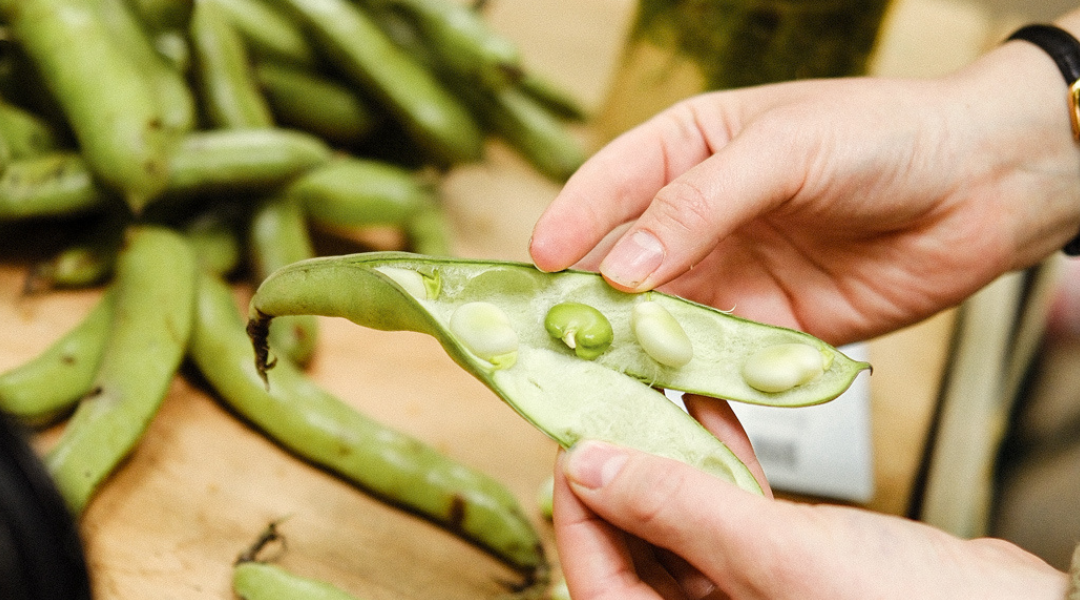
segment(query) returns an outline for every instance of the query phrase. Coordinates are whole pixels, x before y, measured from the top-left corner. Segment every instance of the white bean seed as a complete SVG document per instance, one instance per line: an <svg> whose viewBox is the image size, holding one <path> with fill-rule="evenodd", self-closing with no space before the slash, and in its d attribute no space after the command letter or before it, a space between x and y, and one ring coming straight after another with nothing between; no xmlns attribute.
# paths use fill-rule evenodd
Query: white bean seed
<svg viewBox="0 0 1080 600"><path fill-rule="evenodd" d="M634 305L631 317L631 326L638 343L649 356L663 365L676 368L686 365L693 357L692 343L680 324L662 305L653 301L642 301Z"/></svg>
<svg viewBox="0 0 1080 600"><path fill-rule="evenodd" d="M762 392L773 393L783 392L813 380L824 372L827 360L817 348L806 344L796 343L784 343L764 348L751 356L743 365L742 373L745 383Z"/></svg>

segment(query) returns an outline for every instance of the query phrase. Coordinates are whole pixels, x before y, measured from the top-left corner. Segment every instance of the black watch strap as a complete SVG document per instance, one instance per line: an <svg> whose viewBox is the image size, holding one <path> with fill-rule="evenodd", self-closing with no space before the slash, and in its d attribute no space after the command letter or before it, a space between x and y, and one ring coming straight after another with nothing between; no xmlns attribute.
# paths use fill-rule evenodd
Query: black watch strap
<svg viewBox="0 0 1080 600"><path fill-rule="evenodd" d="M1053 25L1041 24L1025 25L1009 36L1008 40L1023 40L1037 45L1055 61L1065 80L1068 87L1068 105L1073 137L1080 142L1080 42L1068 32ZM1080 233L1063 247L1063 252L1070 256L1080 256Z"/></svg>

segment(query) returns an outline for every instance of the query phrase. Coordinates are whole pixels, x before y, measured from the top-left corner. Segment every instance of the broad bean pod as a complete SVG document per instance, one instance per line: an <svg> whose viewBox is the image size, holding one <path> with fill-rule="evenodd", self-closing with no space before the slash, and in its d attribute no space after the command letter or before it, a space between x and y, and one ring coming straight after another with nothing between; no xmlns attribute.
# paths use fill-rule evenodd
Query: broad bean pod
<svg viewBox="0 0 1080 600"><path fill-rule="evenodd" d="M488 129L496 133L540 172L554 181L563 182L579 168L587 157L582 144L565 125L563 121L539 101L513 85L491 90L471 87L465 82L460 82L456 87L460 96L468 100L476 113Z"/></svg>
<svg viewBox="0 0 1080 600"><path fill-rule="evenodd" d="M114 307L108 336L90 394L82 398L56 444L45 455L45 464L73 514L80 515L99 487L136 446L163 401L184 355L192 327L197 267L192 250L180 235L168 229L150 225L137 225L129 228L126 241L118 260L112 286L115 291Z"/></svg>
<svg viewBox="0 0 1080 600"><path fill-rule="evenodd" d="M451 255L449 229L443 208L437 200L435 187L414 171L385 161L343 156L335 159L298 177L286 187L286 193L302 202L305 211L313 224L334 229L389 225L402 228L407 236L409 246L416 252L435 255Z"/></svg>
<svg viewBox="0 0 1080 600"><path fill-rule="evenodd" d="M335 144L354 147L368 138L382 118L354 88L328 76L306 69L272 61L261 61L255 67L255 76L277 121L283 126L294 128L312 133Z"/></svg>
<svg viewBox="0 0 1080 600"><path fill-rule="evenodd" d="M99 284L107 280L112 274L116 258L123 239L123 234L128 221L127 215L118 211L107 211L93 219L87 219L86 229L77 239L48 259L36 263L30 271L24 289L28 292L37 292L49 289L86 287Z"/></svg>
<svg viewBox="0 0 1080 600"><path fill-rule="evenodd" d="M149 32L131 5L125 0L91 0L108 32L131 58L149 85L163 120L162 124L167 135L173 136L182 134L193 129L196 124L196 113L195 100L182 73L163 55L156 48Z"/></svg>
<svg viewBox="0 0 1080 600"><path fill-rule="evenodd" d="M212 1L196 3L189 32L193 50L194 64L193 75L207 120L214 128L271 128L275 123L269 106L254 77L245 43L240 34L217 4Z"/></svg>
<svg viewBox="0 0 1080 600"><path fill-rule="evenodd" d="M250 52L257 61L268 60L279 62L303 68L314 69L320 66L321 61L300 24L280 9L262 0L206 0L217 5L243 37Z"/></svg>
<svg viewBox="0 0 1080 600"><path fill-rule="evenodd" d="M0 220L14 220L41 217L68 217L101 210L120 201L114 194L100 185L81 154L70 151L58 151L11 162L0 174Z"/></svg>
<svg viewBox="0 0 1080 600"><path fill-rule="evenodd" d="M497 88L507 84L522 72L521 55L517 46L507 38L495 32L477 10L462 3L443 0L364 0L364 4L375 10L400 12L412 22L441 68L445 69L467 80L492 88Z"/></svg>
<svg viewBox="0 0 1080 600"><path fill-rule="evenodd" d="M13 161L37 156L51 152L59 148L61 143L60 136L49 122L41 116L21 107L6 101L0 100L0 136L6 143L10 150L10 156Z"/></svg>
<svg viewBox="0 0 1080 600"><path fill-rule="evenodd" d="M300 201L304 210L314 223L335 227L361 227L377 225L401 225L407 222L412 216L435 202L435 190L415 172L391 163L343 155L299 176L286 186L286 193Z"/></svg>
<svg viewBox="0 0 1080 600"><path fill-rule="evenodd" d="M298 199L287 192L272 194L261 202L254 212L249 225L249 242L250 260L256 281L260 281L273 271L288 264L316 256L309 233L307 218ZM271 343L277 352L302 365L310 362L316 346L318 331L318 321L314 315L300 315L286 318L271 330Z"/></svg>
<svg viewBox="0 0 1080 600"><path fill-rule="evenodd" d="M321 138L303 132L279 128L261 129L214 130L190 133L180 142L170 160L170 177L166 196L180 198L226 192L266 192L275 190L310 169L328 162L334 153Z"/></svg>
<svg viewBox="0 0 1080 600"><path fill-rule="evenodd" d="M165 120L148 81L122 46L112 37L90 0L3 0L0 4L0 17L6 21L13 36L30 57L72 126L82 154L98 177L119 192L134 212L138 212L164 189L167 182L168 137L163 126Z"/></svg>
<svg viewBox="0 0 1080 600"><path fill-rule="evenodd" d="M216 130L193 132L183 137L171 155L169 184L156 203L161 204L220 193L248 193L274 191L306 171L329 161L333 154L329 146L319 138L299 131L272 128L255 130ZM12 162L0 175L0 221L42 217L68 217L90 212L96 212L112 207L118 200L112 192L98 184L93 173L81 155L75 152L61 151Z"/></svg>
<svg viewBox="0 0 1080 600"><path fill-rule="evenodd" d="M438 163L448 165L479 160L483 153L483 135L472 115L437 79L432 73L407 52L396 46L367 13L347 0L274 0L275 5L288 9L312 34L318 48L347 79L363 87L402 124L422 150Z"/></svg>
<svg viewBox="0 0 1080 600"><path fill-rule="evenodd" d="M108 289L91 311L72 328L33 358L0 375L0 411L8 413L33 426L49 425L60 415L65 413L92 390L96 373L104 351L114 306L113 291Z"/></svg>
<svg viewBox="0 0 1080 600"><path fill-rule="evenodd" d="M724 444L653 388L658 387L731 400L780 406L797 406L825 402L841 394L868 364L852 360L825 343L804 333L745 320L712 308L658 292L636 295L620 292L606 284L598 274L576 271L545 274L524 263L435 258L405 253L381 252L311 259L282 268L263 281L249 303L249 330L255 346L257 365L264 370L269 360L263 339L269 322L278 315L311 314L342 317L373 329L416 331L434 336L457 363L480 380L522 416L566 448L584 438L607 440L686 462L759 494L761 488L749 471ZM764 393L747 384L740 372L741 365L758 350L784 343L804 343L819 352L826 369L814 380L782 392ZM614 341L606 352L592 360L584 360L544 330L543 317L549 308L568 299L598 308L612 324ZM680 322L695 349L691 361L675 369L652 359L635 339L629 325L635 304L646 301L659 303ZM517 360L492 360L480 355L452 331L451 321L458 310L475 303L489 303L500 309L518 337Z"/></svg>
<svg viewBox="0 0 1080 600"><path fill-rule="evenodd" d="M241 312L229 288L219 279L205 274L200 281L196 323L190 351L194 362L225 403L287 449L387 501L410 510L477 544L512 566L527 572L546 566L540 539L513 495L495 479L456 462L418 440L381 425L317 385L288 359L280 359L266 386L254 363Z"/></svg>
<svg viewBox="0 0 1080 600"><path fill-rule="evenodd" d="M242 561L233 566L232 587L235 594L242 600L358 600L355 596L328 582L296 574L277 565L254 561Z"/></svg>
<svg viewBox="0 0 1080 600"><path fill-rule="evenodd" d="M152 30L186 30L192 14L196 0L126 0L131 6L143 23Z"/></svg>

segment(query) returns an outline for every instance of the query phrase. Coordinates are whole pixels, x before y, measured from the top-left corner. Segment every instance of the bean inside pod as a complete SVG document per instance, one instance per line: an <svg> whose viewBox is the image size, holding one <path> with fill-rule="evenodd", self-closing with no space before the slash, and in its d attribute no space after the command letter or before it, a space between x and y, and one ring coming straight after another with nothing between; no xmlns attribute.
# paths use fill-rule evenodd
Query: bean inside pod
<svg viewBox="0 0 1080 600"><path fill-rule="evenodd" d="M664 388L737 401L784 406L800 406L825 402L841 394L868 364L848 358L834 348L804 333L754 322L674 296L652 291L647 297L615 291L598 274L574 270L545 274L524 263L434 257L400 252L371 252L308 260L280 269L262 283L249 304L249 327L258 330L276 316L304 313L343 317L368 328L422 332L433 336L456 363L479 379L525 419L566 448L583 439L600 439L683 461L754 492L761 492L756 479L724 444L655 389ZM741 370L747 359L761 349L787 343L803 343L831 361L819 376L783 392L767 393L747 384ZM609 349L592 360L583 360L545 329L545 316L551 307L564 302L584 303L601 312L613 328ZM639 305L662 308L686 338L692 358L662 357L679 367L664 366L641 345L642 334L635 334L633 320ZM404 286L388 276L389 268L435 275L441 284L437 297L402 292ZM516 360L510 362L492 359L512 352ZM473 324L465 328L452 323L464 317Z"/></svg>

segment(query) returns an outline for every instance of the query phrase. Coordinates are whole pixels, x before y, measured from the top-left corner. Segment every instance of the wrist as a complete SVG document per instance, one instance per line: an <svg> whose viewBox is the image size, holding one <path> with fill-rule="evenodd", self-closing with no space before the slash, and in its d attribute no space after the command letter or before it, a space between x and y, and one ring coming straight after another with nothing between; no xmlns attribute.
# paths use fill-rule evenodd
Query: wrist
<svg viewBox="0 0 1080 600"><path fill-rule="evenodd" d="M952 105L962 113L954 118L966 130L959 135L973 136L960 146L970 154L964 174L973 176L962 185L973 186L978 209L996 214L997 230L985 233L999 237L1010 270L1027 267L1058 251L1080 232L1080 145L1073 136L1068 98L1068 85L1053 58L1037 45L1025 40L1016 40L1003 43L954 76L961 98ZM1066 23L1071 29L1080 27L1079 14Z"/></svg>

